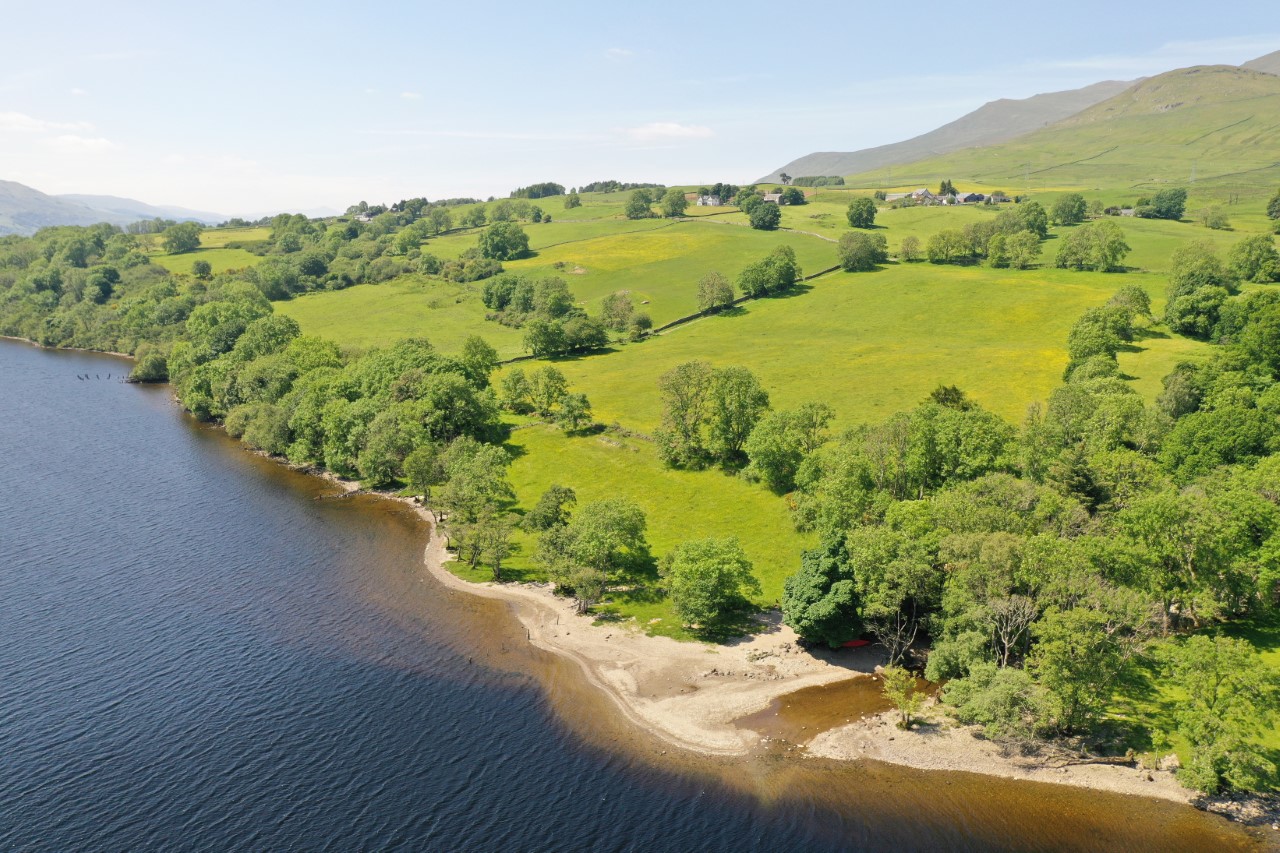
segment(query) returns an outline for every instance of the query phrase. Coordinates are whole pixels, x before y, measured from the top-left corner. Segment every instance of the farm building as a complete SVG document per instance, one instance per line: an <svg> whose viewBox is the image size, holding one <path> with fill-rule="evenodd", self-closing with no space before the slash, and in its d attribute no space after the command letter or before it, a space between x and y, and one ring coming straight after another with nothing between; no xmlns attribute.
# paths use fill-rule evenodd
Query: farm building
<svg viewBox="0 0 1280 853"><path fill-rule="evenodd" d="M771 203L777 205L782 205L782 193L765 193L762 200L767 203Z"/></svg>
<svg viewBox="0 0 1280 853"><path fill-rule="evenodd" d="M719 196L711 195L703 195L698 197L696 204L698 206L723 206L722 200Z"/></svg>

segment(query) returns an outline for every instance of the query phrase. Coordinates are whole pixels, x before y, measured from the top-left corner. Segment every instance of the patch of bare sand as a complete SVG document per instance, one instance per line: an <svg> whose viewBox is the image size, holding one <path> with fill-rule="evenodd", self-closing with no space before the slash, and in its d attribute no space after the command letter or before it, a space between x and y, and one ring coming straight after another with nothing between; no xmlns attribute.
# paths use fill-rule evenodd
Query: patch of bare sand
<svg viewBox="0 0 1280 853"><path fill-rule="evenodd" d="M451 558L444 537L434 534L434 527L424 555L424 565L438 581L449 587L510 602L534 646L574 659L590 681L604 690L627 717L675 745L708 754L738 755L750 751L761 738L754 730L737 728L733 721L761 709L782 694L871 672L878 660L871 653L842 655L838 662L809 654L797 646L795 633L775 619L759 634L725 645L683 642L644 634L635 627L593 624L589 618L578 615L571 600L554 595L549 585L470 583L450 573L443 565Z"/></svg>
<svg viewBox="0 0 1280 853"><path fill-rule="evenodd" d="M1065 766L1052 756L1011 754L995 743L980 737L981 727L960 725L949 722L925 722L906 732L896 727L897 713L890 711L853 724L832 729L815 737L807 746L810 755L841 760L871 759L926 770L962 771L1030 781L1071 785L1126 794L1154 797L1185 803L1190 803L1194 795L1178 783L1172 772L1104 764L1069 764Z"/></svg>
<svg viewBox="0 0 1280 853"><path fill-rule="evenodd" d="M589 682L600 688L629 720L676 746L706 754L743 755L762 745L759 733L734 723L768 706L774 699L804 688L871 676L882 659L871 649L845 650L838 655L801 649L794 632L775 617L760 634L723 645L684 642L643 634L637 627L592 624L591 619L578 615L571 600L554 595L550 585L469 583L444 568L452 557L430 511L412 499L395 497L429 520L432 532L424 553L424 565L434 578L447 587L509 602L534 645L576 661ZM1010 755L993 742L975 736L981 729L949 722L927 723L908 732L896 728L892 711L818 733L805 747L809 756L843 760L871 760L929 770L956 771L1067 785L1188 803L1194 798L1169 772L1103 764L1061 765L1051 757ZM328 478L352 492L357 485L332 476Z"/></svg>

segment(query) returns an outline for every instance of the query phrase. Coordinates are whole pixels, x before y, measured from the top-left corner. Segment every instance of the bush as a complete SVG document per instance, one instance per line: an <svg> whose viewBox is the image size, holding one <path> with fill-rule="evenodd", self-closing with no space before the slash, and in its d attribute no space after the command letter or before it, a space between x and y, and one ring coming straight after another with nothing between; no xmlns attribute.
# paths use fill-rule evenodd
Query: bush
<svg viewBox="0 0 1280 853"><path fill-rule="evenodd" d="M987 736L994 740L1029 739L1032 735L1038 708L1039 697L1033 679L1025 670L1009 667L1001 668L991 661L973 664L967 676L949 682L942 695L943 700L955 708L957 718L964 723L982 725Z"/></svg>
<svg viewBox="0 0 1280 853"><path fill-rule="evenodd" d="M745 268L739 276L737 284L744 295L755 298L776 294L789 290L801 277L801 270L796 260L794 250L789 246L784 245L776 249L762 260Z"/></svg>
<svg viewBox="0 0 1280 853"><path fill-rule="evenodd" d="M1140 199L1135 207L1135 215L1141 218L1152 218L1174 220L1180 220L1185 210L1187 191L1182 188L1172 188L1159 191L1152 199Z"/></svg>
<svg viewBox="0 0 1280 853"><path fill-rule="evenodd" d="M1231 227L1229 219L1225 212L1218 206L1211 206L1201 210L1198 216L1200 223L1206 227L1216 230L1230 230Z"/></svg>

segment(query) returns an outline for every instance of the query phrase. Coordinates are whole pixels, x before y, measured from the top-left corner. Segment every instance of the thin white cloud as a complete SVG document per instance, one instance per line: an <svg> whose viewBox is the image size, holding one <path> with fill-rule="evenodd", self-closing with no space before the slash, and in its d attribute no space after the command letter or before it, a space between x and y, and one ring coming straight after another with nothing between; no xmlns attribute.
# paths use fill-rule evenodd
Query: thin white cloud
<svg viewBox="0 0 1280 853"><path fill-rule="evenodd" d="M0 112L0 131L36 133L45 133L59 131L83 131L91 129L91 125L86 122L58 122L42 119L18 112Z"/></svg>
<svg viewBox="0 0 1280 853"><path fill-rule="evenodd" d="M635 56L635 52L629 49L618 47L611 47L604 51L605 57L611 60L619 61L629 59Z"/></svg>
<svg viewBox="0 0 1280 853"><path fill-rule="evenodd" d="M54 138L52 143L65 150L79 152L101 151L115 147L114 143L103 137L88 137L70 134L64 134Z"/></svg>
<svg viewBox="0 0 1280 853"><path fill-rule="evenodd" d="M70 94L78 97L87 95L87 91L79 87L74 87L69 90Z"/></svg>
<svg viewBox="0 0 1280 853"><path fill-rule="evenodd" d="M634 140L645 142L659 140L688 139L705 139L714 136L714 132L709 127L698 125L685 125L673 122L654 122L626 129L626 134Z"/></svg>
<svg viewBox="0 0 1280 853"><path fill-rule="evenodd" d="M423 96L420 92L407 91L400 92L400 98L408 100L421 100Z"/></svg>

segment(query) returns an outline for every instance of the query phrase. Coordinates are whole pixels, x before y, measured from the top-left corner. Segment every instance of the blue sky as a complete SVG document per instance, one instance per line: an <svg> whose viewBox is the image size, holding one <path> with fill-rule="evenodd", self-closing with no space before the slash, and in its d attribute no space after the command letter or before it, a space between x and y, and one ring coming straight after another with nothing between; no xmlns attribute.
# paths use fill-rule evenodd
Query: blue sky
<svg viewBox="0 0 1280 853"><path fill-rule="evenodd" d="M0 179L17 180L47 192L107 193L234 214L329 208L415 196L503 195L518 185L550 179L567 185L608 178L665 182L749 181L809 151L855 149L899 140L932 129L992 99L1072 88L1105 79L1128 79L1193 64L1237 63L1280 48L1280 17L1273 2L877 3L845 2L517 3L244 3L226 2L145 6L45 2L0 6Z"/></svg>

